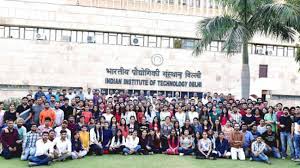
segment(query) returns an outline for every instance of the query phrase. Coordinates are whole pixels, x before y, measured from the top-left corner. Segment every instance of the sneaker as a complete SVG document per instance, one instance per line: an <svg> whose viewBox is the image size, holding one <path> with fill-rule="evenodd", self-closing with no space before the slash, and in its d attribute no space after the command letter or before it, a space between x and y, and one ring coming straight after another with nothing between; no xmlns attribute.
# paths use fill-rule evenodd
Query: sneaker
<svg viewBox="0 0 300 168"><path fill-rule="evenodd" d="M153 155L154 153L153 152L149 152L149 155Z"/></svg>
<svg viewBox="0 0 300 168"><path fill-rule="evenodd" d="M253 161L253 158L251 157L248 159L251 161Z"/></svg>
<svg viewBox="0 0 300 168"><path fill-rule="evenodd" d="M180 156L184 156L184 153L179 153Z"/></svg>
<svg viewBox="0 0 300 168"><path fill-rule="evenodd" d="M295 161L295 158L291 158L291 161Z"/></svg>
<svg viewBox="0 0 300 168"><path fill-rule="evenodd" d="M37 166L37 163L31 162L29 162L28 165L30 167Z"/></svg>
<svg viewBox="0 0 300 168"><path fill-rule="evenodd" d="M300 159L299 158L297 159L293 160L296 162L300 162Z"/></svg>
<svg viewBox="0 0 300 168"><path fill-rule="evenodd" d="M129 155L127 154L129 153L124 153L125 156Z"/></svg>
<svg viewBox="0 0 300 168"><path fill-rule="evenodd" d="M283 157L282 156L282 160L285 160L287 158Z"/></svg>

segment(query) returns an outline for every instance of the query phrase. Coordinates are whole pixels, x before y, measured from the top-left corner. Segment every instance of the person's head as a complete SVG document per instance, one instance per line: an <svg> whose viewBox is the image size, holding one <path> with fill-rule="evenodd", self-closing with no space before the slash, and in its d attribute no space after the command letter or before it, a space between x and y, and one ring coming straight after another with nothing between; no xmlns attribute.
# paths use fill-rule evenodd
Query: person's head
<svg viewBox="0 0 300 168"><path fill-rule="evenodd" d="M251 115L251 108L247 108L246 113L249 115Z"/></svg>
<svg viewBox="0 0 300 168"><path fill-rule="evenodd" d="M61 139L65 140L67 137L67 131L66 130L62 130L60 131Z"/></svg>
<svg viewBox="0 0 300 168"><path fill-rule="evenodd" d="M81 127L81 131L86 132L88 129L86 125L82 125Z"/></svg>
<svg viewBox="0 0 300 168"><path fill-rule="evenodd" d="M187 136L189 135L189 130L187 129L184 130L184 135Z"/></svg>
<svg viewBox="0 0 300 168"><path fill-rule="evenodd" d="M69 123L74 123L75 121L75 117L72 115L70 115L68 119Z"/></svg>
<svg viewBox="0 0 300 168"><path fill-rule="evenodd" d="M66 107L69 103L69 99L68 98L64 98L64 104Z"/></svg>
<svg viewBox="0 0 300 168"><path fill-rule="evenodd" d="M14 121L12 119L8 119L10 120L7 120L7 125L8 129L13 129L14 127Z"/></svg>
<svg viewBox="0 0 300 168"><path fill-rule="evenodd" d="M237 123L234 124L234 129L235 131L239 131L240 129L240 125Z"/></svg>
<svg viewBox="0 0 300 168"><path fill-rule="evenodd" d="M267 126L266 124L266 128L268 132L272 132L272 127L269 123Z"/></svg>
<svg viewBox="0 0 300 168"><path fill-rule="evenodd" d="M55 132L52 128L49 132L49 139L54 139L55 137Z"/></svg>
<svg viewBox="0 0 300 168"><path fill-rule="evenodd" d="M38 92L42 92L42 87L38 87Z"/></svg>
<svg viewBox="0 0 300 168"><path fill-rule="evenodd" d="M152 137L153 135L154 137L155 133L154 129L150 129L149 133Z"/></svg>
<svg viewBox="0 0 300 168"><path fill-rule="evenodd" d="M202 135L203 139L207 139L208 135L208 133L207 132L203 132Z"/></svg>
<svg viewBox="0 0 300 168"><path fill-rule="evenodd" d="M50 127L51 122L51 118L49 117L47 117L46 116L45 121L44 123L46 127Z"/></svg>
<svg viewBox="0 0 300 168"><path fill-rule="evenodd" d="M23 126L24 123L24 119L22 118L18 118L16 122L17 122L17 126L19 127Z"/></svg>
<svg viewBox="0 0 300 168"><path fill-rule="evenodd" d="M253 126L252 127L252 131L255 132L257 131L257 126L255 125Z"/></svg>
<svg viewBox="0 0 300 168"><path fill-rule="evenodd" d="M242 124L242 131L246 131L248 128L249 127L245 124Z"/></svg>
<svg viewBox="0 0 300 168"><path fill-rule="evenodd" d="M123 117L120 122L121 125L126 126L126 121Z"/></svg>
<svg viewBox="0 0 300 168"><path fill-rule="evenodd" d="M142 137L146 137L148 133L147 130L143 130L142 133Z"/></svg>
<svg viewBox="0 0 300 168"><path fill-rule="evenodd" d="M137 130L133 131L132 135L134 139L135 138L137 137L137 131L135 131Z"/></svg>
<svg viewBox="0 0 300 168"><path fill-rule="evenodd" d="M15 106L12 102L9 106L9 111L11 112L15 112Z"/></svg>
<svg viewBox="0 0 300 168"><path fill-rule="evenodd" d="M84 123L85 117L84 116L80 116L79 121L80 123Z"/></svg>
<svg viewBox="0 0 300 168"><path fill-rule="evenodd" d="M197 139L200 139L201 137L201 136L200 132L197 131L195 135L196 140Z"/></svg>
<svg viewBox="0 0 300 168"><path fill-rule="evenodd" d="M122 136L122 130L121 129L117 129L116 135L119 137Z"/></svg>
<svg viewBox="0 0 300 168"><path fill-rule="evenodd" d="M49 133L46 131L45 130L42 134L42 139L43 141L47 141L49 137Z"/></svg>
<svg viewBox="0 0 300 168"><path fill-rule="evenodd" d="M104 128L107 129L109 128L109 124L106 120L104 123Z"/></svg>
<svg viewBox="0 0 300 168"><path fill-rule="evenodd" d="M68 125L68 121L66 120L65 119L62 123L62 125L61 125L63 129L66 129Z"/></svg>
<svg viewBox="0 0 300 168"><path fill-rule="evenodd" d="M75 131L73 135L74 139L77 140L78 140L80 135L78 131Z"/></svg>
<svg viewBox="0 0 300 168"><path fill-rule="evenodd" d="M226 122L226 126L229 127L231 127L231 123L228 119Z"/></svg>
<svg viewBox="0 0 300 168"><path fill-rule="evenodd" d="M259 122L261 126L264 126L265 124L264 118L263 120L262 118Z"/></svg>
<svg viewBox="0 0 300 168"><path fill-rule="evenodd" d="M49 106L49 102L45 102L45 106L44 107L45 109L49 109L50 105Z"/></svg>
<svg viewBox="0 0 300 168"><path fill-rule="evenodd" d="M3 110L4 106L4 103L2 102L0 102L0 110Z"/></svg>
<svg viewBox="0 0 300 168"><path fill-rule="evenodd" d="M23 105L27 105L28 103L28 98L27 97L23 97L22 99L22 103Z"/></svg>
<svg viewBox="0 0 300 168"><path fill-rule="evenodd" d="M219 136L218 134L219 139L223 140L225 136L223 132L219 132Z"/></svg>
<svg viewBox="0 0 300 168"><path fill-rule="evenodd" d="M60 104L61 103L57 102L55 104L55 109L59 109L60 108Z"/></svg>
<svg viewBox="0 0 300 168"><path fill-rule="evenodd" d="M36 132L37 130L37 124L35 123L31 123L31 130L32 132Z"/></svg>
<svg viewBox="0 0 300 168"><path fill-rule="evenodd" d="M165 121L168 125L171 121L171 120L169 116L168 115L165 119Z"/></svg>
<svg viewBox="0 0 300 168"><path fill-rule="evenodd" d="M100 121L97 121L95 125L96 130L97 129L100 129L101 125Z"/></svg>
<svg viewBox="0 0 300 168"><path fill-rule="evenodd" d="M262 137L260 136L259 135L256 139L257 142L260 143L262 142Z"/></svg>
<svg viewBox="0 0 300 168"><path fill-rule="evenodd" d="M289 108L288 107L284 107L283 110L284 115L288 115L289 113Z"/></svg>
<svg viewBox="0 0 300 168"><path fill-rule="evenodd" d="M135 122L135 118L136 117L132 116L130 118L130 124L134 124Z"/></svg>
<svg viewBox="0 0 300 168"><path fill-rule="evenodd" d="M171 135L174 136L176 136L176 130L174 129L171 130Z"/></svg>
<svg viewBox="0 0 300 168"><path fill-rule="evenodd" d="M215 121L215 125L220 125L220 121L218 119L216 120Z"/></svg>

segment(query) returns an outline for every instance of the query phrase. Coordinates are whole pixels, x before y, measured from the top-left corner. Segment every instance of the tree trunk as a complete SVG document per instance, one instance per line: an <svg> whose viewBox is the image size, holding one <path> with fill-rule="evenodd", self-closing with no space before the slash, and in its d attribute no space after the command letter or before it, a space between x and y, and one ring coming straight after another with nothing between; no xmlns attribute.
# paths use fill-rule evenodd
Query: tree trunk
<svg viewBox="0 0 300 168"><path fill-rule="evenodd" d="M241 76L241 94L242 98L249 98L250 90L250 70L248 61L249 61L248 47L248 43L246 42L244 42L242 47L242 60L243 62Z"/></svg>

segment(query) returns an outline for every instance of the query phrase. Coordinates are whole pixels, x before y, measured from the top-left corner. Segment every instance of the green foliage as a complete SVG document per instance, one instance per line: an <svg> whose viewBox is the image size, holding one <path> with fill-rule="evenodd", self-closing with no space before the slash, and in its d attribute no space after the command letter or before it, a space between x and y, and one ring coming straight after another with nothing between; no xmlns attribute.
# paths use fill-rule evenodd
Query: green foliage
<svg viewBox="0 0 300 168"><path fill-rule="evenodd" d="M10 104L14 104L15 106L16 107L21 104L21 99L19 98L11 98L7 99L3 101L4 105L4 109L6 112L9 108Z"/></svg>

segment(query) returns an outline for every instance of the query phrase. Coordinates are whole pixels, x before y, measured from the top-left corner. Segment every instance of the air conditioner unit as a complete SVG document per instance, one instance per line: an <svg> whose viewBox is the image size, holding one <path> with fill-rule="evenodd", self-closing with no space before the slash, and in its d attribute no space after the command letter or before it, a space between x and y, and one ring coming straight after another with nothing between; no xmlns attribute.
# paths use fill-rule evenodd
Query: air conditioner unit
<svg viewBox="0 0 300 168"><path fill-rule="evenodd" d="M131 45L138 46L142 46L142 42L136 37L132 38L131 39Z"/></svg>
<svg viewBox="0 0 300 168"><path fill-rule="evenodd" d="M46 40L46 38L45 34L40 33L36 33L35 35L35 39L38 40Z"/></svg>
<svg viewBox="0 0 300 168"><path fill-rule="evenodd" d="M71 42L71 36L62 36L62 39L61 40L65 42Z"/></svg>
<svg viewBox="0 0 300 168"><path fill-rule="evenodd" d="M96 42L94 36L88 36L87 39L87 43L95 43Z"/></svg>

